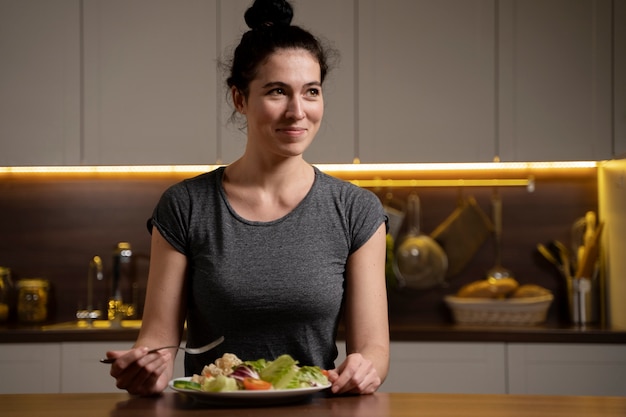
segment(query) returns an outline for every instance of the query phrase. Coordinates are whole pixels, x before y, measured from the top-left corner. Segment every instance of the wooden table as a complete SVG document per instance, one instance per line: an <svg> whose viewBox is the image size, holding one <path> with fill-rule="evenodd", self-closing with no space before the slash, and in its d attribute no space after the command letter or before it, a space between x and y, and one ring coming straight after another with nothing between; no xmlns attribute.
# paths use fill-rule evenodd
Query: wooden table
<svg viewBox="0 0 626 417"><path fill-rule="evenodd" d="M327 417L460 417L517 417L521 416L548 417L626 417L626 397L577 397L555 396L418 394L382 393L368 396L334 397L317 396L303 403L249 408L228 408L203 405L183 395L169 392L159 397L149 398L133 397L123 393L115 394L12 394L0 395L0 416L5 417L191 417L199 416L206 417L218 416L243 417L271 416L276 417Z"/></svg>

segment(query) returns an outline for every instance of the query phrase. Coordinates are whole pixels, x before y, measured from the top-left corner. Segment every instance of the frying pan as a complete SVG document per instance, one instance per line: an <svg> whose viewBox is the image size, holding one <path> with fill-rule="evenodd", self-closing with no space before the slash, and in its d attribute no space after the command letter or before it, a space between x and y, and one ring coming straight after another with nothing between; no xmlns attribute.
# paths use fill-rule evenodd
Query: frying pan
<svg viewBox="0 0 626 417"><path fill-rule="evenodd" d="M444 283L448 262L446 254L439 244L434 239L420 232L420 200L416 193L411 193L408 198L407 205L408 233L396 247L393 269L397 279L399 288L427 289Z"/></svg>

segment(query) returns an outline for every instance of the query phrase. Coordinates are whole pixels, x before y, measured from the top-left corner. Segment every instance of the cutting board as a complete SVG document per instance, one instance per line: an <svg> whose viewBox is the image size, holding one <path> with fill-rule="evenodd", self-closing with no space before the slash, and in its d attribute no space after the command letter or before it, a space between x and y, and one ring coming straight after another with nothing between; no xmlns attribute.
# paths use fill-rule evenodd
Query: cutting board
<svg viewBox="0 0 626 417"><path fill-rule="evenodd" d="M445 277L451 277L458 274L463 270L493 231L494 227L493 223L480 207L473 197L466 197L459 205L431 234L431 237L436 240L446 253L448 260L448 269Z"/></svg>

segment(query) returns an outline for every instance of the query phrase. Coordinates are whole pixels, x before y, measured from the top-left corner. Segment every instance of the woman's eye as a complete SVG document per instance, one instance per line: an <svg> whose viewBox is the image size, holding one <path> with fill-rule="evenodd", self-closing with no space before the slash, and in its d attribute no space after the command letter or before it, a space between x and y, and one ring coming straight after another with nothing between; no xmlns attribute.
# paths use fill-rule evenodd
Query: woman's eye
<svg viewBox="0 0 626 417"><path fill-rule="evenodd" d="M312 88L308 90L307 95L312 97L316 97L322 94L318 88Z"/></svg>
<svg viewBox="0 0 626 417"><path fill-rule="evenodd" d="M270 95L283 95L285 94L285 90L281 88L276 88L271 90L267 93Z"/></svg>

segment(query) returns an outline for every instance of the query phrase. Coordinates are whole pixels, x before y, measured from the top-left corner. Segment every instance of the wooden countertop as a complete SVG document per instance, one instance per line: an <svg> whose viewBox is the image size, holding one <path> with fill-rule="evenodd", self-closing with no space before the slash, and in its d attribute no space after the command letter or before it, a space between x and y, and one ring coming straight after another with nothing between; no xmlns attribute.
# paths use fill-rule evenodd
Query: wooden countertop
<svg viewBox="0 0 626 417"><path fill-rule="evenodd" d="M519 343L593 343L626 344L626 329L607 328L596 326L579 327L564 325L549 325L524 327L468 326L449 324L430 324L399 323L391 325L390 334L392 341L447 342L496 342ZM44 330L39 326L14 326L0 326L0 343L35 343L58 342L103 341L134 341L138 334L138 329ZM343 338L340 329L339 338Z"/></svg>
<svg viewBox="0 0 626 417"><path fill-rule="evenodd" d="M424 394L377 393L367 396L335 397L318 396L302 403L273 406L238 408L234 407L222 408L196 402L185 396L174 393L166 393L159 397L147 398L132 397L126 394L28 394L0 395L0 414L4 417L151 417L209 417L213 416L248 417L264 416L285 417L303 416L318 417L407 417L452 416L475 417L520 417L524 416L541 417L622 417L626 415L626 397L584 397L550 396Z"/></svg>

